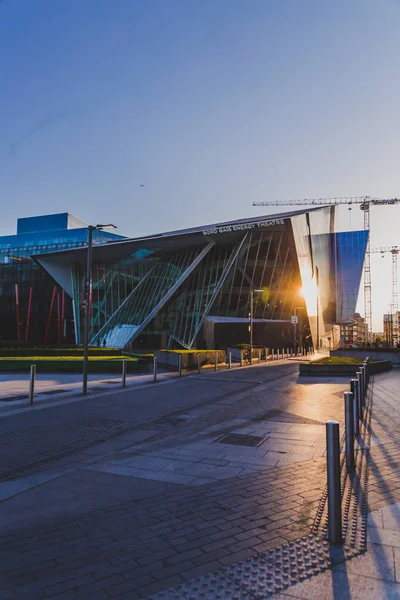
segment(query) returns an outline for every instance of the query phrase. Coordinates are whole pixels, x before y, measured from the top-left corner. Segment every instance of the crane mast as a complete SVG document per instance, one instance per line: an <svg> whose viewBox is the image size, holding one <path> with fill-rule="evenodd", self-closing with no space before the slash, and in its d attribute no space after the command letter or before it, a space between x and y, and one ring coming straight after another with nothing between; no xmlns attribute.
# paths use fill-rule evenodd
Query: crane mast
<svg viewBox="0 0 400 600"><path fill-rule="evenodd" d="M379 254L391 253L392 257L392 295L391 310L393 317L393 344L396 345L399 341L399 325L400 325L398 315L399 308L398 301L398 255L400 251L400 247L396 246L385 247L375 248L370 251L373 253L381 253Z"/></svg>

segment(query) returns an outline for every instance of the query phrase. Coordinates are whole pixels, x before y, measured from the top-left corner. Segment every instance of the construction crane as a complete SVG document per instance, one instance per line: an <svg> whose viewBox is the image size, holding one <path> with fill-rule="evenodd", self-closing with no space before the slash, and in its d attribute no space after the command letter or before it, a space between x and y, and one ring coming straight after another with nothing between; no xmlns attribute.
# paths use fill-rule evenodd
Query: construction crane
<svg viewBox="0 0 400 600"><path fill-rule="evenodd" d="M395 346L398 343L399 339L399 325L398 312L399 308L398 303L398 269L397 265L398 259L398 255L400 251L400 247L396 246L389 246L387 247L383 247L371 249L371 253L381 253L383 258L385 253L391 253L392 257L392 295L391 310L393 317L393 342Z"/></svg>
<svg viewBox="0 0 400 600"><path fill-rule="evenodd" d="M370 231L370 207L374 206L395 205L400 204L400 199L396 198L388 199L384 199L367 196L355 196L353 197L343 197L323 198L305 199L282 201L253 202L253 206L297 206L301 205L305 206L322 205L328 206L331 205L350 205L355 204L360 205L360 209L364 211L364 229ZM372 330L372 314L371 291L371 277L370 254L370 242L368 237L364 266L364 292L365 320L370 333Z"/></svg>

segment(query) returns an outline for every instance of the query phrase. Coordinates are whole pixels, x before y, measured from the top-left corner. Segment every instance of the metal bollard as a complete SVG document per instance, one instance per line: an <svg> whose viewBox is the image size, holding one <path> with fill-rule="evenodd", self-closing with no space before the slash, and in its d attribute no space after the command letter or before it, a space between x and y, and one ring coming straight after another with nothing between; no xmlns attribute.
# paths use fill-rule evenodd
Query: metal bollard
<svg viewBox="0 0 400 600"><path fill-rule="evenodd" d="M347 469L350 470L354 469L354 448L353 419L353 394L350 392L344 392L345 416L345 442L346 461Z"/></svg>
<svg viewBox="0 0 400 600"><path fill-rule="evenodd" d="M128 360L124 359L122 361L122 387L124 388L126 387L126 383L127 365L127 361Z"/></svg>
<svg viewBox="0 0 400 600"><path fill-rule="evenodd" d="M217 353L215 353L214 358L214 371L217 371L217 366L218 362L217 364L218 359L217 357Z"/></svg>
<svg viewBox="0 0 400 600"><path fill-rule="evenodd" d="M259 349L258 352L258 361L260 364L261 360L261 349Z"/></svg>
<svg viewBox="0 0 400 600"><path fill-rule="evenodd" d="M365 389L365 393L367 396L368 384L368 365L367 361L364 361L363 367L364 371Z"/></svg>
<svg viewBox="0 0 400 600"><path fill-rule="evenodd" d="M199 375L201 372L201 356L199 352L198 354L197 359L198 364L197 365L197 369Z"/></svg>
<svg viewBox="0 0 400 600"><path fill-rule="evenodd" d="M179 377L182 377L182 355L179 355L178 358L178 365L179 373Z"/></svg>
<svg viewBox="0 0 400 600"><path fill-rule="evenodd" d="M361 369L361 367L357 373L357 377L359 381L359 386L360 402L360 406L362 410L363 402L363 382Z"/></svg>
<svg viewBox="0 0 400 600"><path fill-rule="evenodd" d="M243 365L243 352L241 349L240 354L240 367L244 366Z"/></svg>
<svg viewBox="0 0 400 600"><path fill-rule="evenodd" d="M326 421L326 428L327 450L327 467L328 489L328 536L330 544L338 544L342 543L342 525L341 502L340 456L339 427L339 423L335 421Z"/></svg>
<svg viewBox="0 0 400 600"><path fill-rule="evenodd" d="M231 357L232 359L231 355L231 352L229 352L228 355L228 368L231 369L231 362L232 364Z"/></svg>
<svg viewBox="0 0 400 600"><path fill-rule="evenodd" d="M353 395L353 432L355 436L359 435L359 411L358 388L358 379L351 379L350 384L350 390Z"/></svg>
<svg viewBox="0 0 400 600"><path fill-rule="evenodd" d="M365 368L363 366L359 368L362 376L362 389L363 393L362 397L363 407L365 406L366 388L365 372Z"/></svg>
<svg viewBox="0 0 400 600"><path fill-rule="evenodd" d="M33 405L34 396L34 392L36 373L36 365L31 365L30 370L29 394L29 405Z"/></svg>
<svg viewBox="0 0 400 600"><path fill-rule="evenodd" d="M157 357L154 357L153 364L153 381L156 382L157 380Z"/></svg>
<svg viewBox="0 0 400 600"><path fill-rule="evenodd" d="M362 420L363 415L363 411L362 390L362 376L360 371L359 370L356 374L357 379L358 383L358 399L359 415L359 419Z"/></svg>
<svg viewBox="0 0 400 600"><path fill-rule="evenodd" d="M366 373L366 380L367 386L368 388L370 377L370 357L366 357L365 361Z"/></svg>

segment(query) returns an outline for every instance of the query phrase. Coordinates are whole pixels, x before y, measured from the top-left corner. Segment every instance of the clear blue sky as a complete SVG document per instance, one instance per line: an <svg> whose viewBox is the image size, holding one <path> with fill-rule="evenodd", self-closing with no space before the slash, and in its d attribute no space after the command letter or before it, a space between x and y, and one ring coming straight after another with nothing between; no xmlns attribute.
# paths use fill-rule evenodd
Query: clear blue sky
<svg viewBox="0 0 400 600"><path fill-rule="evenodd" d="M387 197L399 195L400 61L400 1L389 0L0 0L0 195L3 207L0 234L13 233L16 217L67 210L89 222L114 221L121 232L131 236L262 213L250 205L258 200L365 194ZM372 245L399 244L400 208L374 211ZM390 301L390 259L375 258L373 265L376 284L373 295L377 329ZM357 221L354 208L353 228Z"/></svg>

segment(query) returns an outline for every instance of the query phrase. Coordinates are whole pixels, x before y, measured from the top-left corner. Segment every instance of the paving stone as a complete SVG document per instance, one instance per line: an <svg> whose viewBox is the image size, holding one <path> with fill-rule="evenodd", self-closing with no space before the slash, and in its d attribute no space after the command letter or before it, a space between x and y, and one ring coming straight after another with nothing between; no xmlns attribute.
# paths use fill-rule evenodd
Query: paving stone
<svg viewBox="0 0 400 600"><path fill-rule="evenodd" d="M197 488L130 476L137 471L129 471L129 477L85 469L50 482L13 500L14 510L0 516L0 526L9 532L0 548L0 563L11 571L17 568L34 573L38 566L45 575L39 579L45 585L48 576L48 586L62 584L63 580L50 581L52 568L54 577L65 576L64 580L89 576L97 580L79 588L80 596L115 594L119 588L122 597L132 590L123 591L125 582L138 581L141 595L148 592L156 574L161 579L156 584L160 590L177 583L183 574L189 578L235 561L257 556L256 552L269 547L269 526L284 527L289 525L304 531L301 513L297 509L299 491L308 492L310 479L315 490L319 481L321 494L324 487L324 458L319 464L309 461L210 483ZM140 448L128 443L115 448L118 437L107 438L115 420L125 423L122 427L133 427L135 419L151 412L155 417L166 411L152 391L141 392L145 405L141 414L131 408L136 404L131 392L118 396L112 404L110 398L75 404L73 414L70 406L42 411L40 416L7 417L0 426L8 430L0 442L7 447L13 439L36 440L40 445L27 462L23 451L13 450L9 457L3 457L3 475L10 464L15 470L32 468L41 460L50 461L61 454L65 457L78 449L83 457L83 444L92 458L99 458L91 444L103 435L108 439L102 450L111 454L104 460L132 465L136 452L146 460L136 461L136 465L160 467L174 459L219 469L215 449L219 444L204 443L213 439L187 444L185 434L180 437L171 425L164 430L169 447L164 448L163 432L156 442L142 443ZM201 418L206 421L214 410L227 414L234 410L246 410L246 419L251 417L251 404L262 406L271 402L264 387L256 397L256 403L244 399L254 393L248 387L239 404L222 405L212 399L224 393L231 401L237 392L236 383L222 389L215 380L207 387L198 387L196 393L206 401ZM195 404L195 393L174 397L171 384L168 399L176 406ZM316 396L313 391L301 388L304 406L312 411ZM179 427L192 427L190 435L198 441L200 431L206 431L194 421ZM283 511L294 511L290 519L276 518L275 524L269 517ZM335 417L333 406L342 412L341 399L329 403L330 416ZM288 424L266 423L269 429L287 431ZM248 594L230 581L233 594L239 593L247 600ZM241 452L239 458L251 467L251 454ZM290 366L286 372L297 381L294 367ZM189 446L175 453L172 444ZM26 511L41 504L41 513ZM59 505L65 513L49 512ZM261 529L268 540L257 535ZM121 452L130 447L132 455ZM307 438L305 426L301 437ZM246 531L246 538L236 538ZM148 452L149 444L153 446L152 454ZM50 429L54 435L45 437ZM94 434L93 423L99 428Z"/></svg>
<svg viewBox="0 0 400 600"><path fill-rule="evenodd" d="M393 548L389 547L375 545L370 543L368 552L342 564L335 566L334 570L344 571L360 575L368 572L368 576L377 579L384 579L388 581L395 581L394 557Z"/></svg>

